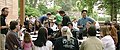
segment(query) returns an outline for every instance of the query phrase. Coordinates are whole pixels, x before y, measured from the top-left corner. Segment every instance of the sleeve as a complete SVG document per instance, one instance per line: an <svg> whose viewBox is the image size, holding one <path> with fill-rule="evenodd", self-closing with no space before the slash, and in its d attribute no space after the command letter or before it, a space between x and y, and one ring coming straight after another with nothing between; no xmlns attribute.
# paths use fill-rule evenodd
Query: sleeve
<svg viewBox="0 0 120 50"><path fill-rule="evenodd" d="M84 46L85 42L84 40L80 47L80 50L84 50Z"/></svg>
<svg viewBox="0 0 120 50"><path fill-rule="evenodd" d="M80 18L77 23L78 26L82 25L80 23Z"/></svg>
<svg viewBox="0 0 120 50"><path fill-rule="evenodd" d="M47 41L46 46L49 47L50 50L52 50L53 43L51 41Z"/></svg>
<svg viewBox="0 0 120 50"><path fill-rule="evenodd" d="M47 41L46 45L50 47L54 44L50 41Z"/></svg>
<svg viewBox="0 0 120 50"><path fill-rule="evenodd" d="M21 46L23 49L24 45L24 41L21 42Z"/></svg>
<svg viewBox="0 0 120 50"><path fill-rule="evenodd" d="M79 50L78 40L76 40L76 50Z"/></svg>
<svg viewBox="0 0 120 50"><path fill-rule="evenodd" d="M68 22L71 22L70 18L68 16Z"/></svg>
<svg viewBox="0 0 120 50"><path fill-rule="evenodd" d="M106 48L107 43L107 39L104 38L104 36L101 40L103 44L103 47Z"/></svg>
<svg viewBox="0 0 120 50"><path fill-rule="evenodd" d="M12 39L12 43L18 47L21 47L20 42L21 41L19 41L17 36L13 34L10 34L10 35Z"/></svg>
<svg viewBox="0 0 120 50"><path fill-rule="evenodd" d="M91 23L92 23L96 22L92 19L90 18L88 18Z"/></svg>

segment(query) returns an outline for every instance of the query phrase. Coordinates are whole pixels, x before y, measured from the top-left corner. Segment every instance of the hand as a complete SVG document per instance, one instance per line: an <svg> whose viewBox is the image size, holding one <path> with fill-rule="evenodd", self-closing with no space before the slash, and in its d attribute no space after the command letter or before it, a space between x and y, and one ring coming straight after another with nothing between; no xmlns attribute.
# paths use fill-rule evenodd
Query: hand
<svg viewBox="0 0 120 50"><path fill-rule="evenodd" d="M7 28L11 27L7 24L6 27Z"/></svg>

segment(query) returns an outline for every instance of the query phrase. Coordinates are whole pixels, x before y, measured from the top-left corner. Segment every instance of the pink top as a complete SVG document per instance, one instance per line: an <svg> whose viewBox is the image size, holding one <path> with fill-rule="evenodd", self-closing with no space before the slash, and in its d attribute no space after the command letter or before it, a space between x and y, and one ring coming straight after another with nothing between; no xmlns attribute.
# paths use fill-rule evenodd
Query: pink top
<svg viewBox="0 0 120 50"><path fill-rule="evenodd" d="M33 45L33 44L32 40L30 43L25 43L23 40L22 42L22 46L24 49L25 50L31 50Z"/></svg>

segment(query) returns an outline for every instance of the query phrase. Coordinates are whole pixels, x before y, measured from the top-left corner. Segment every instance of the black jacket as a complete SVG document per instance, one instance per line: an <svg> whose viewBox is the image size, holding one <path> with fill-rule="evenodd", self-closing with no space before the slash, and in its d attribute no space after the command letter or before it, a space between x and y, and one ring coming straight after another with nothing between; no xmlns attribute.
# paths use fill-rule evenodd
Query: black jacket
<svg viewBox="0 0 120 50"><path fill-rule="evenodd" d="M63 36L63 37L58 38L55 43L54 48L54 50L79 50L79 47L77 39L76 39L72 37L71 37L69 41L67 40L67 36Z"/></svg>
<svg viewBox="0 0 120 50"><path fill-rule="evenodd" d="M69 17L65 15L63 18L62 24L63 26L67 26L67 23L70 22L71 22L71 21Z"/></svg>

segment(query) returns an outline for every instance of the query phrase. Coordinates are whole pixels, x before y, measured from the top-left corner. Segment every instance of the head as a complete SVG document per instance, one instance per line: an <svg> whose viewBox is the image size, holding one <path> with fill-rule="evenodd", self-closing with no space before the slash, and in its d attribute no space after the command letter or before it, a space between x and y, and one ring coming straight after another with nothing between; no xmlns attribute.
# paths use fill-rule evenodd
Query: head
<svg viewBox="0 0 120 50"><path fill-rule="evenodd" d="M51 15L51 13L49 11L47 14L47 17L50 17Z"/></svg>
<svg viewBox="0 0 120 50"><path fill-rule="evenodd" d="M86 17L87 13L87 10L82 10L81 14L82 12L82 16L83 18Z"/></svg>
<svg viewBox="0 0 120 50"><path fill-rule="evenodd" d="M44 25L44 27L48 28L49 27L49 23L47 22L45 22Z"/></svg>
<svg viewBox="0 0 120 50"><path fill-rule="evenodd" d="M48 34L48 30L44 27L41 27L38 32L38 36L37 39L36 39L34 44L36 45L34 46L42 47L44 45L45 47L46 43Z"/></svg>
<svg viewBox="0 0 120 50"><path fill-rule="evenodd" d="M111 25L111 23L108 19L107 21L105 21L104 25Z"/></svg>
<svg viewBox="0 0 120 50"><path fill-rule="evenodd" d="M91 36L96 36L97 33L96 30L95 26L90 26L90 28L88 30L88 35Z"/></svg>
<svg viewBox="0 0 120 50"><path fill-rule="evenodd" d="M105 27L101 27L101 32L103 36L110 35L110 32L108 27L106 25Z"/></svg>
<svg viewBox="0 0 120 50"><path fill-rule="evenodd" d="M15 32L18 32L20 29L20 24L16 21L11 21L10 24L10 28L11 30L15 30Z"/></svg>
<svg viewBox="0 0 120 50"><path fill-rule="evenodd" d="M40 21L36 20L35 21L35 26L39 26L42 27L42 25Z"/></svg>
<svg viewBox="0 0 120 50"><path fill-rule="evenodd" d="M61 16L65 16L65 11L61 11L63 10L59 11L59 13Z"/></svg>
<svg viewBox="0 0 120 50"><path fill-rule="evenodd" d="M86 23L86 28L89 28L90 27L92 23L89 21Z"/></svg>
<svg viewBox="0 0 120 50"><path fill-rule="evenodd" d="M25 33L24 36L24 42L27 43L31 42L31 37L29 33Z"/></svg>
<svg viewBox="0 0 120 50"><path fill-rule="evenodd" d="M77 22L77 19L75 17L72 22Z"/></svg>
<svg viewBox="0 0 120 50"><path fill-rule="evenodd" d="M70 27L64 26L61 28L62 36L67 36L68 41L70 38L70 37L74 37L73 36L70 29L68 28Z"/></svg>
<svg viewBox="0 0 120 50"><path fill-rule="evenodd" d="M29 22L28 28L32 28L33 27L32 23Z"/></svg>
<svg viewBox="0 0 120 50"><path fill-rule="evenodd" d="M7 7L4 7L1 11L3 16L7 17L9 12Z"/></svg>
<svg viewBox="0 0 120 50"><path fill-rule="evenodd" d="M71 30L73 27L73 26L72 22L68 22L67 25Z"/></svg>

